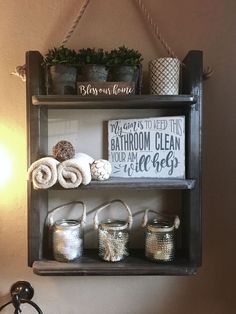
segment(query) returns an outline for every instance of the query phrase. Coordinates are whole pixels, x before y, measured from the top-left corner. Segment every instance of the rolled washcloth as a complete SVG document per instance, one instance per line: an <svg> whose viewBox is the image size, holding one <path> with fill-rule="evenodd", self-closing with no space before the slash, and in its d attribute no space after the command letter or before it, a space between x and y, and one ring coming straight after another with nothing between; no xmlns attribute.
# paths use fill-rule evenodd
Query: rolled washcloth
<svg viewBox="0 0 236 314"><path fill-rule="evenodd" d="M78 187L81 183L85 185L89 184L91 180L91 176L90 165L94 160L93 158L86 154L82 153L78 153L74 158L66 160L59 164L58 169L58 181L62 187L66 188L66 189L70 188L74 188Z"/></svg>
<svg viewBox="0 0 236 314"><path fill-rule="evenodd" d="M53 186L57 181L57 167L59 163L55 158L51 157L44 157L40 159L39 159L32 163L28 170L28 179L32 181L34 189L47 189Z"/></svg>

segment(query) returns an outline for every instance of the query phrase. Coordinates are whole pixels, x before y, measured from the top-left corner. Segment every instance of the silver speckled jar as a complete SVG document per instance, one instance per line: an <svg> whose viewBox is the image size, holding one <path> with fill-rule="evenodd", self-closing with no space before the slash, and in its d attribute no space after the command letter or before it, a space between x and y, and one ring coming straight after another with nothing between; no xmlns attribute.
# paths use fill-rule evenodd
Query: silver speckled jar
<svg viewBox="0 0 236 314"><path fill-rule="evenodd" d="M104 261L111 262L117 262L122 260L129 255L128 247L129 239L129 234L132 224L132 216L131 211L127 204L120 200L114 200L99 207L95 215L94 220L94 226L98 231L98 244L99 250L98 254ZM98 214L105 208L109 206L115 202L120 202L124 206L128 213L128 221L120 220L113 220L109 219L100 223L98 221Z"/></svg>
<svg viewBox="0 0 236 314"><path fill-rule="evenodd" d="M168 262L173 260L175 256L176 244L175 233L175 229L179 228L180 221L178 216L168 215L164 215L163 213L159 213L155 211L146 209L143 220L143 227L146 227L145 238L145 254L146 258L152 261L157 261ZM150 211L161 216L162 219L154 219L149 222L147 216L149 211ZM168 218L163 221L163 217Z"/></svg>
<svg viewBox="0 0 236 314"><path fill-rule="evenodd" d="M52 253L52 257L56 260L60 262L72 262L78 260L82 256L83 252L83 233L84 227L86 223L86 207L84 203L80 201L73 201L57 207L51 210L48 214L45 222L48 232L48 245L50 253ZM67 218L59 219L58 215L63 213L68 217L70 211L79 210L81 211L82 206L82 213L78 219L71 219Z"/></svg>
<svg viewBox="0 0 236 314"><path fill-rule="evenodd" d="M122 260L129 255L128 247L129 237L129 230L127 221L115 220L108 220L99 224L98 231L99 252L99 256L106 261L116 262Z"/></svg>
<svg viewBox="0 0 236 314"><path fill-rule="evenodd" d="M63 219L56 222L53 227L53 251L54 259L60 262L72 262L78 260L82 256L83 250L83 230L79 221L75 220L67 220Z"/></svg>
<svg viewBox="0 0 236 314"><path fill-rule="evenodd" d="M153 261L170 261L174 259L175 249L175 241L174 226L167 222L161 222L154 220L148 224L146 228L145 250L145 254L147 258Z"/></svg>

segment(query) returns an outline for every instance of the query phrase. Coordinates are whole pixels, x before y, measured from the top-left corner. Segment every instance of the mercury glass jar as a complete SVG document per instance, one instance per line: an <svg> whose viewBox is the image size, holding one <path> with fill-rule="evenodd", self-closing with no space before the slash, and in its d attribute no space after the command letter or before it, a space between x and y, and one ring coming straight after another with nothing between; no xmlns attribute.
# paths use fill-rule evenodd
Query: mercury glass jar
<svg viewBox="0 0 236 314"><path fill-rule="evenodd" d="M115 220L108 220L99 224L98 231L99 252L99 256L106 261L116 262L122 260L129 255L128 249L129 235L129 227L127 221Z"/></svg>
<svg viewBox="0 0 236 314"><path fill-rule="evenodd" d="M160 219L154 219L147 223L147 214L149 210L146 210L144 217L144 221L143 226L147 227L146 228L145 235L145 255L147 259L154 261L161 261L166 262L174 260L176 247L175 231L179 226L179 220L178 216L174 216L174 218L166 220ZM158 212L152 211L158 214ZM160 215L163 216L163 214Z"/></svg>
<svg viewBox="0 0 236 314"><path fill-rule="evenodd" d="M61 262L72 262L78 260L82 256L83 250L83 230L79 221L75 220L67 220L63 219L56 222L53 227L53 251L54 259Z"/></svg>
<svg viewBox="0 0 236 314"><path fill-rule="evenodd" d="M146 228L145 251L145 256L149 259L155 261L169 261L173 260L175 252L175 243L174 226L169 224L166 222L158 222L157 220L153 220Z"/></svg>
<svg viewBox="0 0 236 314"><path fill-rule="evenodd" d="M98 254L104 261L113 262L117 262L122 260L129 255L128 247L129 239L129 235L130 229L132 225L132 215L130 210L128 206L123 201L119 200L114 200L105 204L98 208L94 218L94 225L95 229L98 229ZM120 220L114 220L108 219L100 223L98 221L98 213L102 210L110 205L115 202L120 202L125 207L128 212L128 221Z"/></svg>
<svg viewBox="0 0 236 314"><path fill-rule="evenodd" d="M49 248L52 253L54 259L60 262L72 262L78 260L82 256L83 252L83 234L84 228L86 221L86 208L83 202L79 201L72 201L74 202L67 203L52 210L48 213L47 218L45 223L48 228L48 236ZM65 218L56 220L55 218L58 212L64 210L68 216L69 210L73 209L74 206L79 206L74 209L78 210L82 205L82 213L79 219L67 219Z"/></svg>

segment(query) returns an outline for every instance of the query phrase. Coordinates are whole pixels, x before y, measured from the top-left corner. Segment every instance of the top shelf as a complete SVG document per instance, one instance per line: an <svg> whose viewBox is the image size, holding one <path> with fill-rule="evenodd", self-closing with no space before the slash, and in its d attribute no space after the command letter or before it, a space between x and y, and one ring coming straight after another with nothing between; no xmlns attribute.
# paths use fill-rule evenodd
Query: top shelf
<svg viewBox="0 0 236 314"><path fill-rule="evenodd" d="M65 95L36 95L32 97L32 101L33 105L46 107L49 109L133 109L153 109L186 108L190 108L197 103L197 97L190 95L167 95L163 96L149 95L140 95L118 96L113 96L109 97L105 96L96 96L91 97L89 96Z"/></svg>

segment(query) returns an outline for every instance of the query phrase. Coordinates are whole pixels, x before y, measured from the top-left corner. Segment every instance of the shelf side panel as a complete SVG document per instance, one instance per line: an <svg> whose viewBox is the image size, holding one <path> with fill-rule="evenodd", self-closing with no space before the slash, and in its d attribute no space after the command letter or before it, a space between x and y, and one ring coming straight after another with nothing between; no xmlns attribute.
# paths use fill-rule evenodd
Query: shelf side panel
<svg viewBox="0 0 236 314"><path fill-rule="evenodd" d="M183 73L183 93L190 93L197 97L197 102L195 107L191 110L187 116L186 127L186 134L187 145L186 158L187 162L186 166L187 170L187 177L195 180L195 188L188 192L184 191L184 217L183 221L185 221L183 232L184 245L188 252L190 261L197 266L201 266L202 256L202 245L201 214L202 201L201 192L201 168L202 160L201 162L202 154L202 77L203 73L202 69L203 65L203 56L201 51L190 51L184 60L185 67Z"/></svg>
<svg viewBox="0 0 236 314"><path fill-rule="evenodd" d="M44 108L37 108L32 105L32 95L40 94L45 92L44 87L44 73L41 65L43 59L39 52L35 51L30 51L26 53L26 75L27 79L26 86L27 108L27 166L29 167L32 163L45 154L46 154L48 145L47 140L48 131L47 130L47 110ZM47 194L45 191L37 192L33 190L30 182L28 182L28 261L28 265L32 266L33 262L42 257L42 242L43 234L42 221L45 217L47 210Z"/></svg>

